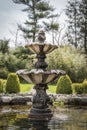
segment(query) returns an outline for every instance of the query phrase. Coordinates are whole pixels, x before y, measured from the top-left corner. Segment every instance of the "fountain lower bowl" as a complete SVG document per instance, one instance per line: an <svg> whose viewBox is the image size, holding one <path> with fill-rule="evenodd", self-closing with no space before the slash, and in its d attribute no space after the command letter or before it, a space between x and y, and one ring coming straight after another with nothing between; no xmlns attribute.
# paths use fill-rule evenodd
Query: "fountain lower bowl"
<svg viewBox="0 0 87 130"><path fill-rule="evenodd" d="M25 69L23 70L21 70L17 71L18 76L19 75L24 79L30 83L39 84L47 84L55 80L61 76L61 75L65 75L66 74L65 71L61 70L57 70L45 71L41 69L34 69L30 71L28 71Z"/></svg>

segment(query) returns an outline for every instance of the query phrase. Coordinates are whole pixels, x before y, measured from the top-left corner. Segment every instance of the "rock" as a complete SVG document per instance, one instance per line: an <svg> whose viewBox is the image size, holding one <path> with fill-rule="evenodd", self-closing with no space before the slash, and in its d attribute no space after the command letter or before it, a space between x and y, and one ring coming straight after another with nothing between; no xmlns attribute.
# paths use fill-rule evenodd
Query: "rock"
<svg viewBox="0 0 87 130"><path fill-rule="evenodd" d="M3 96L1 97L2 101L2 104L9 104L11 102L12 98L8 96Z"/></svg>
<svg viewBox="0 0 87 130"><path fill-rule="evenodd" d="M19 105L19 104L23 105L24 104L28 104L26 103L31 101L31 96L15 96L14 98L13 96L12 102L11 100L10 104L15 105Z"/></svg>
<svg viewBox="0 0 87 130"><path fill-rule="evenodd" d="M2 99L0 97L0 105L2 105Z"/></svg>
<svg viewBox="0 0 87 130"><path fill-rule="evenodd" d="M20 96L17 96L13 97L11 102L9 103L12 105L21 105L19 104L23 105L21 104L26 104L26 102L24 98L25 97Z"/></svg>

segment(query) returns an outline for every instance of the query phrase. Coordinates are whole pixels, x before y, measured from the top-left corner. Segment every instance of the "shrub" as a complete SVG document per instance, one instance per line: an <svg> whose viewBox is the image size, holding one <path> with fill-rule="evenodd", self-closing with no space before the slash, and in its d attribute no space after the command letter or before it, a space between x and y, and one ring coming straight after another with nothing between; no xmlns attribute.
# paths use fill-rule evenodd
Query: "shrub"
<svg viewBox="0 0 87 130"><path fill-rule="evenodd" d="M83 84L81 83L73 83L72 86L72 90L73 94L82 94L83 92Z"/></svg>
<svg viewBox="0 0 87 130"><path fill-rule="evenodd" d="M6 80L0 79L0 93L1 93L5 92Z"/></svg>
<svg viewBox="0 0 87 130"><path fill-rule="evenodd" d="M83 83L83 93L87 93L87 81L86 79Z"/></svg>
<svg viewBox="0 0 87 130"><path fill-rule="evenodd" d="M6 68L2 67L0 69L0 78L2 79L6 79L8 74L8 70Z"/></svg>
<svg viewBox="0 0 87 130"><path fill-rule="evenodd" d="M49 63L48 66L49 71L51 69L61 69L65 71L70 77L70 78L72 81L73 82L82 82L87 76L87 59L85 54L83 52L82 54L80 49L76 49L74 46L70 45L66 45L62 47L57 48L59 49L57 51L57 49L54 51L50 53L52 54L48 54L47 57L46 61Z"/></svg>
<svg viewBox="0 0 87 130"><path fill-rule="evenodd" d="M73 93L72 92L71 86L72 82L68 75L64 75L66 76L61 76L58 81L57 84L57 86L56 93L69 94Z"/></svg>
<svg viewBox="0 0 87 130"><path fill-rule="evenodd" d="M2 79L0 79L0 93L4 92L3 91L3 88Z"/></svg>
<svg viewBox="0 0 87 130"><path fill-rule="evenodd" d="M11 93L16 93L20 92L20 84L18 76L14 73L10 73L8 76L6 86L6 92Z"/></svg>

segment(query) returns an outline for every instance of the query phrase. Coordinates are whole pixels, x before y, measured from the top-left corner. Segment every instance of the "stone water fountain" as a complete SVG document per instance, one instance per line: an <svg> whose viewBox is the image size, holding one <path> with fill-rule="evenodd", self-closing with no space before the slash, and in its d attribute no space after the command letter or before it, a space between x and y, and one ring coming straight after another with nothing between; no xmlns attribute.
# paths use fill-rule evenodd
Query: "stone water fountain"
<svg viewBox="0 0 87 130"><path fill-rule="evenodd" d="M17 71L17 74L24 78L24 79L30 83L34 83L35 84L34 88L36 91L36 92L33 96L32 103L32 107L29 114L29 118L33 120L49 120L52 116L53 115L51 109L49 107L50 104L52 104L52 101L48 95L47 96L46 89L48 89L48 83L50 83L61 76L61 75L65 75L65 72L61 70L53 70L47 71L46 69L48 65L47 64L45 61L46 55L47 54L53 51L53 50L58 48L58 46L57 45L53 45L45 42L46 37L45 36L45 32L42 30L40 30L38 34L38 42L31 43L27 45L26 44L26 48L28 48L32 52L36 54L36 58L38 59L36 63L35 64L35 69L30 70L32 71L25 70L21 70Z"/></svg>

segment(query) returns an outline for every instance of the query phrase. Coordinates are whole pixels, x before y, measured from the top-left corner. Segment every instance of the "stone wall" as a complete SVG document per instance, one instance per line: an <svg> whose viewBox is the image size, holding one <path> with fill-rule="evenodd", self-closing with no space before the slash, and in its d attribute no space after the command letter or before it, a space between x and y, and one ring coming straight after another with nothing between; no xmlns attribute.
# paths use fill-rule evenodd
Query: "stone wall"
<svg viewBox="0 0 87 130"><path fill-rule="evenodd" d="M0 105L19 105L28 104L32 104L32 94L0 94ZM87 95L73 95L69 94L71 95L61 94L49 94L50 97L53 98L54 102L63 102L65 106L66 105L80 105L78 106L82 105L87 106Z"/></svg>

